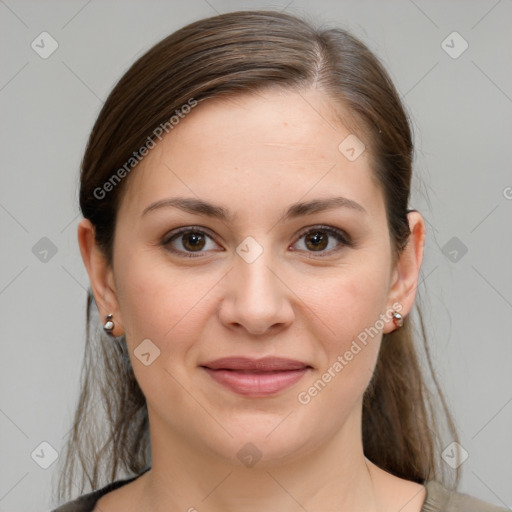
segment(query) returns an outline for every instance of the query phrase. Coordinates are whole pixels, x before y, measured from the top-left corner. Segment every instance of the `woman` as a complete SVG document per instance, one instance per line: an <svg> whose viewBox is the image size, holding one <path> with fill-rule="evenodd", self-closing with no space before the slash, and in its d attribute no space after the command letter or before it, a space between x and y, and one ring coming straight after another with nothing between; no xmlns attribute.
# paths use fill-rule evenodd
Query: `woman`
<svg viewBox="0 0 512 512"><path fill-rule="evenodd" d="M94 491L59 507L56 511L217 511L306 510L431 512L503 510L451 489L442 470L458 474L441 459L440 424L435 418L433 402L422 376L409 319L415 300L425 241L425 224L420 212L408 208L413 148L408 120L392 82L374 55L359 41L341 29L317 30L301 19L285 14L258 11L229 13L190 24L158 43L132 66L111 92L94 126L82 164L80 204L84 218L78 228L79 247L91 282L87 319L97 309L104 332L87 346L83 387L61 483L61 497L85 486L74 479L77 460ZM106 434L92 424L95 404L103 402L109 424ZM451 442L457 439L451 418L442 401ZM119 470L137 476L118 480Z"/></svg>

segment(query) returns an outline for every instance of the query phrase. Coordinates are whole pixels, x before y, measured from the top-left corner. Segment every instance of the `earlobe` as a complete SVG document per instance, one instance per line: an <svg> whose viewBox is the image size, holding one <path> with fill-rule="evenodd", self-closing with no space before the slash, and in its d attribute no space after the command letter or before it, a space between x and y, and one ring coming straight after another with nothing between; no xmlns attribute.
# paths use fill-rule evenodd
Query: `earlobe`
<svg viewBox="0 0 512 512"><path fill-rule="evenodd" d="M400 304L402 308L400 313L404 318L409 314L413 307L419 282L420 272L423 259L426 233L424 220L420 213L415 210L408 212L408 216L410 231L410 235L406 246L399 256L393 274L392 286L389 293L389 300L391 304L396 303Z"/></svg>
<svg viewBox="0 0 512 512"><path fill-rule="evenodd" d="M81 255L89 277L93 294L102 320L111 314L116 319L115 323L116 327L113 335L118 336L122 334L121 320L113 276L113 271L106 258L103 252L98 246L95 239L95 229L92 223L87 219L83 219L79 224L77 230L77 234Z"/></svg>

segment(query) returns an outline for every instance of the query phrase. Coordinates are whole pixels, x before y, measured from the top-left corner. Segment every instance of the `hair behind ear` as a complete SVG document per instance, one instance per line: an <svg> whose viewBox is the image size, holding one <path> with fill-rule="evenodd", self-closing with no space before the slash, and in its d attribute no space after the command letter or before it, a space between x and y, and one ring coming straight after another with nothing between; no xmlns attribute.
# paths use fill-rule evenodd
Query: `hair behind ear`
<svg viewBox="0 0 512 512"><path fill-rule="evenodd" d="M436 480L453 489L458 486L460 478L460 468L449 473L440 456L443 450L443 435L444 429L450 441L458 441L457 430L433 369L422 312L416 304L416 310L420 325L427 365L428 375L434 385L435 393L426 386L426 377L419 362L414 341L419 336L414 336L410 316L405 317L403 327L383 336L379 355L372 380L365 393L363 401L363 444L366 457L378 466L399 477L421 483L431 480Z"/></svg>

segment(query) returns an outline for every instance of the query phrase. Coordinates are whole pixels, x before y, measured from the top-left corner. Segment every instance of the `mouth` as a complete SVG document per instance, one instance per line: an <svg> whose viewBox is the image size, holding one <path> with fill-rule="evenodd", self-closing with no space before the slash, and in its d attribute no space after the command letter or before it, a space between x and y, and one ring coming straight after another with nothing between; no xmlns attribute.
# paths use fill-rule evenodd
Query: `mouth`
<svg viewBox="0 0 512 512"><path fill-rule="evenodd" d="M290 387L299 381L313 367L300 361L289 359L273 357L258 359L252 359L244 357L230 357L208 362L200 366L215 382L236 393L248 397L262 397L274 395Z"/></svg>

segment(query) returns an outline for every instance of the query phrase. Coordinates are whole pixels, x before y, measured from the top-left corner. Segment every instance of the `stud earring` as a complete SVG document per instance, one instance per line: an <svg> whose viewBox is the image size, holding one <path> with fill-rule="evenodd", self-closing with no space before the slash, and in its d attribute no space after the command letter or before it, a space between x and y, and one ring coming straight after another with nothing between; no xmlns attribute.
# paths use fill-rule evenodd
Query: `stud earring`
<svg viewBox="0 0 512 512"><path fill-rule="evenodd" d="M106 316L105 322L103 326L104 331L110 336L113 336L113 330L115 326L115 325L112 319L114 315L110 314Z"/></svg>
<svg viewBox="0 0 512 512"><path fill-rule="evenodd" d="M399 328L403 326L403 317L399 312L395 311L394 311L392 316L396 327Z"/></svg>

